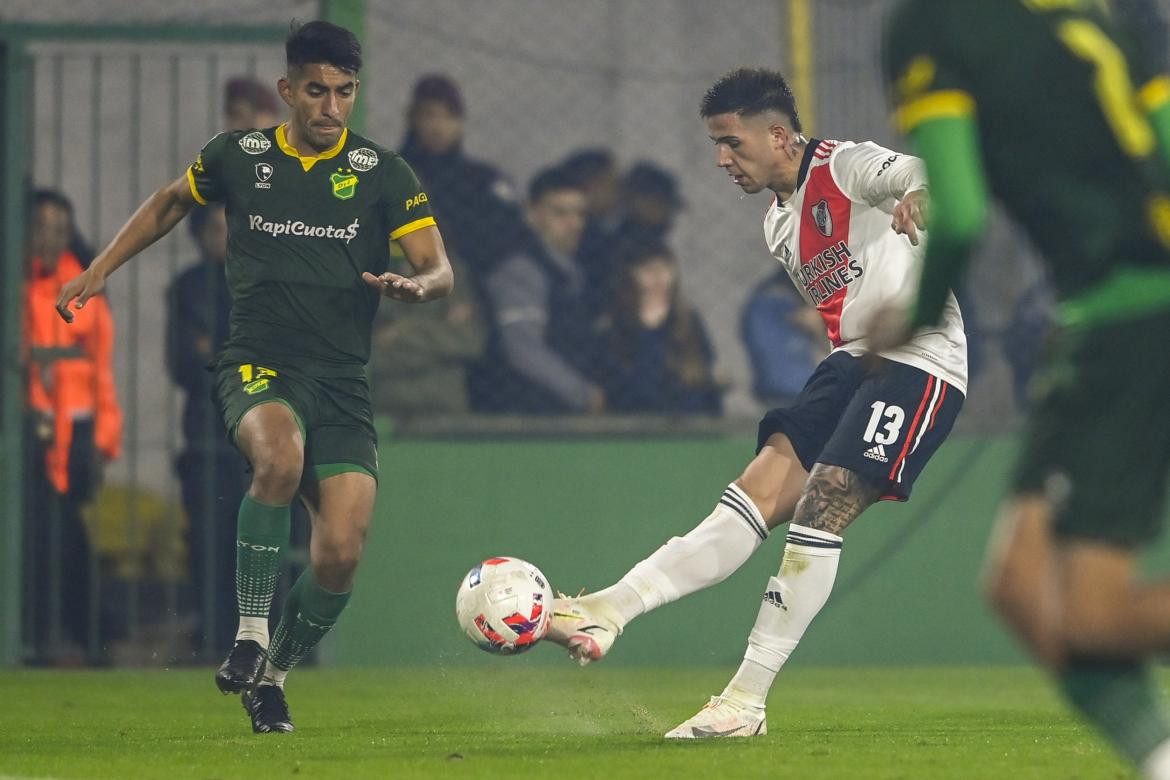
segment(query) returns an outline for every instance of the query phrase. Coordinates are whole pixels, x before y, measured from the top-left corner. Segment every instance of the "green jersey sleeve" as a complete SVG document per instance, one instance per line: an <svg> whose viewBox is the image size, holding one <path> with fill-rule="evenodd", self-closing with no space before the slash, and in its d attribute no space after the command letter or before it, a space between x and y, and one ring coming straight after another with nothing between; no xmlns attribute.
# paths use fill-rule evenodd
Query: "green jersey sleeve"
<svg viewBox="0 0 1170 780"><path fill-rule="evenodd" d="M930 218L927 248L910 323L914 329L934 325L940 318L949 293L961 277L986 220L989 197L984 177L975 118L975 103L963 76L961 65L947 56L956 49L945 42L947 22L932 18L937 4L908 0L892 17L886 31L886 77L895 111L895 125L908 136L914 153L925 162L930 190Z"/></svg>
<svg viewBox="0 0 1170 780"><path fill-rule="evenodd" d="M930 119L949 117L969 117L975 114L975 104L961 64L952 56L956 46L947 42L950 27L940 15L940 7L950 4L937 0L909 0L900 4L887 22L883 63L893 109L895 126L903 133L908 134L920 124Z"/></svg>
<svg viewBox="0 0 1170 780"><path fill-rule="evenodd" d="M193 196L198 203L205 205L210 202L223 200L225 194L222 175L223 171L223 161L229 140L229 133L221 132L208 141L187 171L188 182Z"/></svg>
<svg viewBox="0 0 1170 780"><path fill-rule="evenodd" d="M428 197L410 166L400 157L396 155L389 160L384 178L383 203L384 214L390 231L389 238L398 239L414 231L436 224Z"/></svg>

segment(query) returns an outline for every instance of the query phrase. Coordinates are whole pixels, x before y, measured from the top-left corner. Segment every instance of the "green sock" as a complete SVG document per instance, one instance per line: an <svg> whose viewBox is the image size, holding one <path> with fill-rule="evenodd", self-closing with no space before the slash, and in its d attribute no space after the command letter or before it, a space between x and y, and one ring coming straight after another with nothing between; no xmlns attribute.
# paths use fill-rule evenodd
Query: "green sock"
<svg viewBox="0 0 1170 780"><path fill-rule="evenodd" d="M334 625L350 598L351 593L336 593L326 590L316 583L310 569L305 569L288 594L282 613L282 618L273 638L269 651L269 666L265 676L267 681L283 686L284 677L325 635Z"/></svg>
<svg viewBox="0 0 1170 780"><path fill-rule="evenodd" d="M1081 712L1121 753L1137 767L1160 744L1170 737L1170 732L1157 688L1146 663L1076 659L1059 676L1060 686L1068 698Z"/></svg>
<svg viewBox="0 0 1170 780"><path fill-rule="evenodd" d="M269 506L259 503L246 494L241 503L238 517L236 559L236 590L240 624L237 640L250 639L268 647L268 621L271 604L285 549L289 543L291 520L290 506Z"/></svg>

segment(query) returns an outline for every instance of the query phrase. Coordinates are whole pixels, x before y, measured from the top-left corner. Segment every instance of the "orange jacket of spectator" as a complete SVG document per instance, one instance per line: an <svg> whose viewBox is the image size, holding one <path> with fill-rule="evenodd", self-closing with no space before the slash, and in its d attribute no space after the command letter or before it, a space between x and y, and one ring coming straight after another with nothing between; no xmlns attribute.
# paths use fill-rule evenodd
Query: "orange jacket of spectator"
<svg viewBox="0 0 1170 780"><path fill-rule="evenodd" d="M52 420L53 439L46 455L47 476L57 492L64 493L69 490L68 465L74 418L93 417L96 449L111 460L120 456L122 417L116 398L112 367L113 323L109 306L102 295L89 300L83 309L75 311L73 324L65 323L54 308L58 293L64 284L83 270L73 253L66 252L61 255L55 271L47 272L39 259L33 260L29 279L26 283L24 304L25 332L24 353L28 367L28 401L30 408Z"/></svg>

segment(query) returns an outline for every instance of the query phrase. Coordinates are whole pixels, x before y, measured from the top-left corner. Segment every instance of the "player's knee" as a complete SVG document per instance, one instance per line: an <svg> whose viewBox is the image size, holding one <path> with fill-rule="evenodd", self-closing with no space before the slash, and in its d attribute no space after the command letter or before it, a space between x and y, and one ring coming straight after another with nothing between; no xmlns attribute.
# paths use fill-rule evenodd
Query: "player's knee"
<svg viewBox="0 0 1170 780"><path fill-rule="evenodd" d="M1037 583L1025 555L1006 555L991 564L984 574L982 582L982 589L985 600L1000 617L1015 625L1028 621L1030 615L1035 614L1031 604L1041 596L1036 590Z"/></svg>
<svg viewBox="0 0 1170 780"><path fill-rule="evenodd" d="M320 584L327 589L342 592L349 589L361 558L364 544L361 538L342 538L335 537L321 540L314 551L312 565L315 577Z"/></svg>
<svg viewBox="0 0 1170 780"><path fill-rule="evenodd" d="M303 464L303 455L298 447L287 448L274 448L258 454L252 462L253 471L252 488L253 494L262 499L267 498L271 503L290 503L295 496L301 479Z"/></svg>
<svg viewBox="0 0 1170 780"><path fill-rule="evenodd" d="M777 512L780 495L779 488L758 484L750 478L746 472L733 482L753 503L765 521L769 521Z"/></svg>
<svg viewBox="0 0 1170 780"><path fill-rule="evenodd" d="M1116 644L1121 629L1119 608L1121 604L1104 599L1090 598L1074 602L1070 599L1063 604L1061 613L1062 637L1066 652L1075 655L1089 655L1108 654Z"/></svg>
<svg viewBox="0 0 1170 780"><path fill-rule="evenodd" d="M1026 598L1026 594L1019 579L1007 566L1000 564L985 574L982 584L982 589L985 602L1001 617L1010 618L1022 612L1021 608Z"/></svg>
<svg viewBox="0 0 1170 780"><path fill-rule="evenodd" d="M1045 530L1047 505L1015 498L1003 511L982 577L982 589L985 600L1001 616L1016 626L1030 622L1030 617L1038 613L1035 607L1044 597L1043 589L1051 586L1046 562L1050 554L1050 541Z"/></svg>

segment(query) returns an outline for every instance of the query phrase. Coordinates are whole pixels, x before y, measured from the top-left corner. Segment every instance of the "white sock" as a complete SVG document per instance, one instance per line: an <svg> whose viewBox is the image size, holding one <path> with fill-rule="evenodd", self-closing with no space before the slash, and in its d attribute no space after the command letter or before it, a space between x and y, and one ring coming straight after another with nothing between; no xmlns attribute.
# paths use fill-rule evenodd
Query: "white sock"
<svg viewBox="0 0 1170 780"><path fill-rule="evenodd" d="M763 708L775 677L799 642L805 630L827 601L836 576L842 543L842 537L830 533L793 524L789 528L783 560L778 576L770 578L765 596L750 636L744 661L722 695L752 707Z"/></svg>
<svg viewBox="0 0 1170 780"><path fill-rule="evenodd" d="M740 567L766 539L768 531L760 511L744 491L732 483L725 491L711 514L685 536L673 538L644 560L635 565L617 584L585 598L600 605L603 612L613 618L619 629L637 616L687 595L720 582Z"/></svg>
<svg viewBox="0 0 1170 780"><path fill-rule="evenodd" d="M236 637L236 641L251 640L258 642L262 648L268 649L269 641L269 634L268 617L246 617L240 616L239 621L239 626Z"/></svg>
<svg viewBox="0 0 1170 780"><path fill-rule="evenodd" d="M1142 775L1149 780L1170 780L1170 740L1166 740L1156 747L1144 760L1141 767Z"/></svg>
<svg viewBox="0 0 1170 780"><path fill-rule="evenodd" d="M269 662L266 667L261 684L266 685L273 685L282 688L289 670L280 669Z"/></svg>

